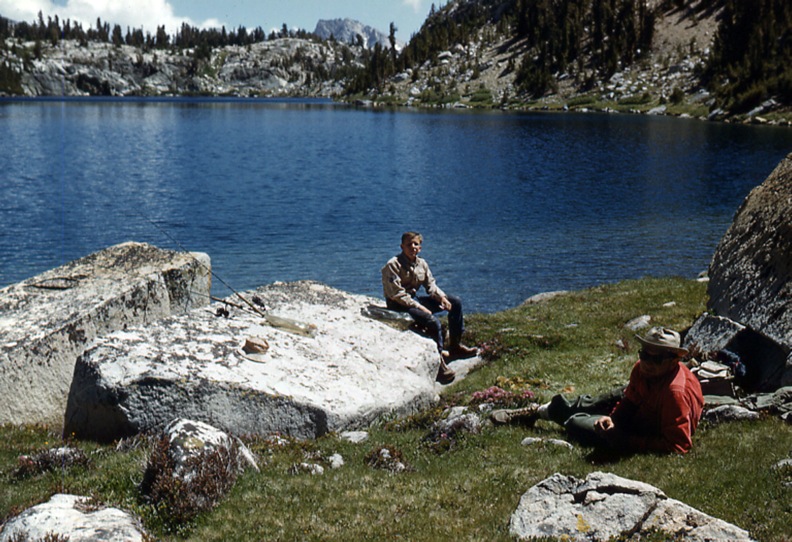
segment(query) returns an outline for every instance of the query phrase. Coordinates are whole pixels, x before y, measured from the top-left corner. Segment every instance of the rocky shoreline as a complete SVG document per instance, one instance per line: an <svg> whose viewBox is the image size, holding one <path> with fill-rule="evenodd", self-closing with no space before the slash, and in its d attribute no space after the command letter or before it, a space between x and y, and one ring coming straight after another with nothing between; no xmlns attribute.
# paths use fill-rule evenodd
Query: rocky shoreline
<svg viewBox="0 0 792 542"><path fill-rule="evenodd" d="M706 49L681 54L673 59L625 67L592 89L581 92L573 82L580 74L557 74L558 91L536 100L521 98L515 88L513 71L505 69L514 53L501 43L486 43L483 29L479 40L440 53L435 61L391 77L385 91L350 97L345 90L355 70L363 67L365 49L357 45L301 38L280 38L244 46L230 46L213 49L208 59L197 59L195 50L150 49L96 42L79 43L75 40L60 40L57 44L24 42L9 37L0 51L0 61L20 75L18 94L0 93L0 97L137 97L326 98L368 107L407 107L461 109L477 108L522 111L618 113L660 115L715 121L792 126L792 114L771 98L743 116L712 108L713 100L708 91L701 87L698 74L706 58ZM469 63L472 57L480 59L475 67Z"/></svg>

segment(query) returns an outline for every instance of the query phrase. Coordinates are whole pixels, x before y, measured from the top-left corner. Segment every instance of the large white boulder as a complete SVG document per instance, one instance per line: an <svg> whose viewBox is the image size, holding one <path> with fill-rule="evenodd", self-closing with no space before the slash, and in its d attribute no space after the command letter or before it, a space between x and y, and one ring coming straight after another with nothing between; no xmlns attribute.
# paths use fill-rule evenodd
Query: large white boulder
<svg viewBox="0 0 792 542"><path fill-rule="evenodd" d="M194 310L145 327L129 327L99 340L77 362L64 428L79 437L108 440L144 431L161 429L174 418L187 418L204 422L234 434L268 434L278 432L302 438L313 438L328 432L363 428L382 413L410 413L437 400L435 382L439 361L435 344L431 340L363 316L360 310L377 300L368 297L349 294L315 282L277 283L242 294L246 300L258 299L267 307L267 313L316 327L311 337L273 326L233 295L228 317L217 315L221 305ZM242 348L250 341L269 344L265 353L247 352Z"/></svg>
<svg viewBox="0 0 792 542"><path fill-rule="evenodd" d="M70 542L113 541L141 542L148 539L137 519L126 512L116 508L97 507L89 498L65 494L55 494L48 502L40 504L29 509L5 523L0 532L0 542L8 542L20 540L66 540Z"/></svg>
<svg viewBox="0 0 792 542"><path fill-rule="evenodd" d="M137 324L147 324L169 315L208 304L211 278L209 257L205 254L168 251L145 244L129 242L111 247L0 290L0 423L43 423L58 426L62 423L76 359L96 337Z"/></svg>

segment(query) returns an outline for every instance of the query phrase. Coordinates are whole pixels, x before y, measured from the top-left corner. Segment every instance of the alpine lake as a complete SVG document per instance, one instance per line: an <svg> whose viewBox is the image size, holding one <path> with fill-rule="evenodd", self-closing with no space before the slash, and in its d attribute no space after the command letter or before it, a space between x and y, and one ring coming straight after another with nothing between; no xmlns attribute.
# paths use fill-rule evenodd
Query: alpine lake
<svg viewBox="0 0 792 542"><path fill-rule="evenodd" d="M111 245L132 240L165 248L209 253L215 275L213 294L220 297L276 281L315 280L349 292L381 296L380 267L399 250L401 232L415 229L424 235L423 251L441 288L463 298L467 312L493 312L510 308L539 292L576 289L644 276L696 276L703 271L745 196L792 150L792 129L777 127L722 124L690 119L619 114L535 113L361 108L322 100L228 99L7 99L0 102L0 286L11 284Z"/></svg>

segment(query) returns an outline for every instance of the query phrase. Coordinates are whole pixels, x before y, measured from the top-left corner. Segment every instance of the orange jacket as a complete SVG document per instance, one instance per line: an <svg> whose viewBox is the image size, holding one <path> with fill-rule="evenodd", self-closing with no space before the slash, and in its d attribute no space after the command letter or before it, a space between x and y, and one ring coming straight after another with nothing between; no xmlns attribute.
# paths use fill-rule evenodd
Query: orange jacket
<svg viewBox="0 0 792 542"><path fill-rule="evenodd" d="M626 433L628 446L636 451L673 452L684 454L692 448L692 438L701 416L704 402L701 387L697 378L682 364L666 375L655 379L646 379L641 373L638 361L633 368L624 398L617 404L611 415L617 428L621 429Z"/></svg>

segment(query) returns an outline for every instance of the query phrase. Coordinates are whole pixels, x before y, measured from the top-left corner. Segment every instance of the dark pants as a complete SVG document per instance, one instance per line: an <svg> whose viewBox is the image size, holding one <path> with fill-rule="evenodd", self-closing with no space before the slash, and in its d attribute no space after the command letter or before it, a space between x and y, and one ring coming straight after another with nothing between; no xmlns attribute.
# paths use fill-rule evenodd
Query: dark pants
<svg viewBox="0 0 792 542"><path fill-rule="evenodd" d="M439 302L428 296L418 296L413 299L431 311L431 315L417 308L408 308L394 301L386 300L388 309L403 312L408 312L418 325L425 329L438 345L438 350L442 351L445 347L441 321L435 315L445 311L440 306ZM448 312L448 318L449 338L451 345L458 345L464 330L464 319L461 299L455 296L446 295L451 304L451 308Z"/></svg>
<svg viewBox="0 0 792 542"><path fill-rule="evenodd" d="M551 399L548 409L549 418L560 425L564 426L569 436L584 445L589 446L604 446L608 443L595 431L594 424L601 416L609 414L624 394L625 387L619 387L607 393L594 397L587 395L582 395L571 401L560 395L556 395Z"/></svg>

